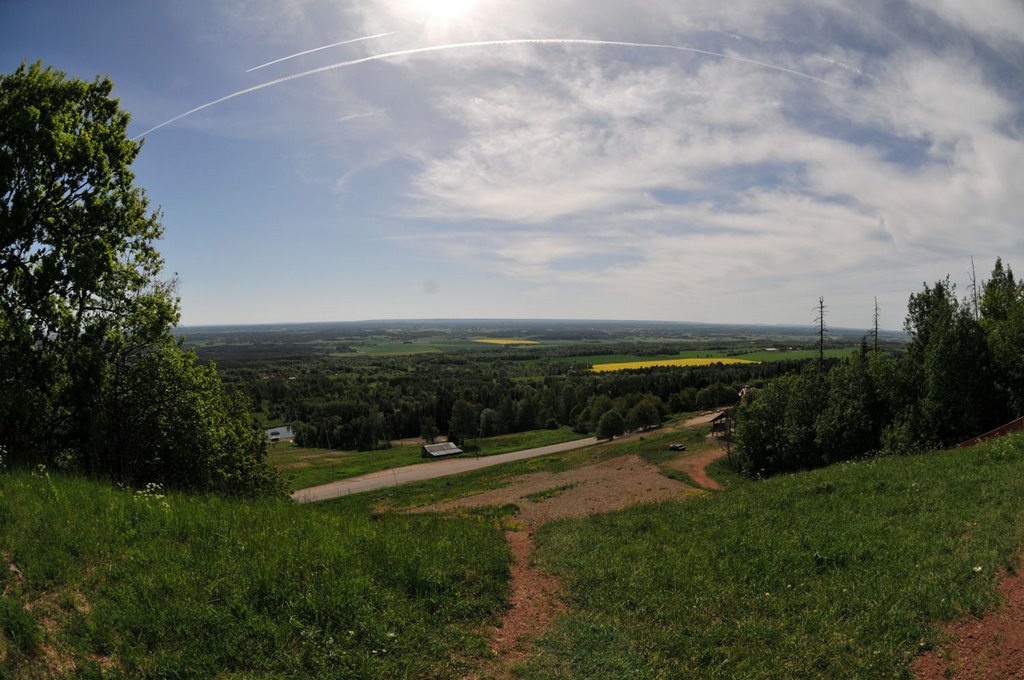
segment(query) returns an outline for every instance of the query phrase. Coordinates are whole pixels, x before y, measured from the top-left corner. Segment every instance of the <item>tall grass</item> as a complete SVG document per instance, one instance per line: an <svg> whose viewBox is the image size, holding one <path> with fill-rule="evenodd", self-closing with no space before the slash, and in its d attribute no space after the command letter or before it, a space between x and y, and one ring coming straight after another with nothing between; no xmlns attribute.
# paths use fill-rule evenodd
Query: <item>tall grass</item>
<svg viewBox="0 0 1024 680"><path fill-rule="evenodd" d="M694 677L699 678L907 678L915 655L938 641L935 622L979 613L996 602L995 584L1001 572L1017 568L1024 527L1024 436L1018 435L968 450L864 461L760 482L739 482L727 493L549 525L539 535L540 564L562 575L568 584L569 611L543 641L544 653L523 671L527 677L610 678Z"/></svg>
<svg viewBox="0 0 1024 680"><path fill-rule="evenodd" d="M454 520L415 516L377 516L335 509L331 514L282 502L237 502L210 497L162 496L157 488L138 495L76 478L49 478L19 473L0 475L0 577L5 594L0 611L0 677L45 677L73 668L83 676L147 678L237 676L284 677L450 677L464 671L457 658L488 653L479 629L494 617L507 595L508 551L498 528L486 518Z"/></svg>

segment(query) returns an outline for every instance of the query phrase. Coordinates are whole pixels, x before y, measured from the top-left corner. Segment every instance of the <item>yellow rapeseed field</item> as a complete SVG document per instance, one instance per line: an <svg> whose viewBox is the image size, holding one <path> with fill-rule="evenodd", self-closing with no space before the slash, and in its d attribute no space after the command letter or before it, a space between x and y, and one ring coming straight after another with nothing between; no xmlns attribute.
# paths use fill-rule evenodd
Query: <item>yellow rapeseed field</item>
<svg viewBox="0 0 1024 680"><path fill-rule="evenodd" d="M521 339L504 339L485 338L481 339L475 339L475 342L502 345L512 345L516 344L521 345L533 345L538 344L538 341Z"/></svg>
<svg viewBox="0 0 1024 680"><path fill-rule="evenodd" d="M717 364L730 364L761 363L756 361L723 357L709 357L707 358L687 358L660 360L597 364L592 366L592 370L596 372L602 372L663 366L679 366L683 367L702 366Z"/></svg>

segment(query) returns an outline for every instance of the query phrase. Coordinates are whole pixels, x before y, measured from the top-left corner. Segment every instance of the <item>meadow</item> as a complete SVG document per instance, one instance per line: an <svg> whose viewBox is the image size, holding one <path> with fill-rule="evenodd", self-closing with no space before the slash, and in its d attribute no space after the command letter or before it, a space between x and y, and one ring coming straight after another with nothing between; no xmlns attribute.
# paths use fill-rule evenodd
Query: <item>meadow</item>
<svg viewBox="0 0 1024 680"><path fill-rule="evenodd" d="M657 677L746 678L810 677L911 678L909 667L918 654L944 641L937 622L979 614L997 603L995 584L1002 573L1018 569L1024 529L1024 436L1018 435L969 449L897 458L872 459L758 482L737 478L720 462L715 470L729 490L683 503L669 503L549 525L539 533L539 564L565 579L569 609L541 641L541 653L520 672L526 678Z"/></svg>
<svg viewBox="0 0 1024 680"><path fill-rule="evenodd" d="M297 447L290 442L279 442L268 445L269 460L285 475L290 490L301 489L342 479L407 465L429 463L432 459L421 458L421 445L404 446L370 451L334 451L326 449ZM468 442L479 450L462 454L487 456L570 441L582 437L565 426L554 430L536 430L484 438L473 439Z"/></svg>
<svg viewBox="0 0 1024 680"><path fill-rule="evenodd" d="M507 604L509 555L500 528L515 527L513 506L451 516L401 514L394 511L497 487L524 471L563 470L633 452L660 466L679 456L664 445L672 440L699 447L705 430L667 430L636 441L620 442L304 507L280 501L243 502L211 497L120 490L78 478L21 472L0 474L0 553L5 561L0 612L0 670L5 678L43 678L76 669L78 677L465 677L492 659L485 632ZM729 678L825 677L910 678L909 666L921 651L943 643L939 622L980 613L997 602L995 586L1002 572L1016 570L1024 531L1024 436L1017 435L963 450L867 460L757 482L736 476L721 461L711 470L726 491L546 525L538 534L538 563L564 580L566 609L539 642L539 652L513 671L521 678L666 677Z"/></svg>
<svg viewBox="0 0 1024 680"><path fill-rule="evenodd" d="M85 678L271 677L364 678L403 677L457 677L469 668L467 659L489 653L481 626L495 617L506 597L509 553L498 527L485 519L445 519L425 516L373 515L360 509L324 511L280 501L245 502L176 494L136 493L77 478L11 472L0 476L0 553L3 557L0 620L0 675L6 678L44 678L72 674Z"/></svg>

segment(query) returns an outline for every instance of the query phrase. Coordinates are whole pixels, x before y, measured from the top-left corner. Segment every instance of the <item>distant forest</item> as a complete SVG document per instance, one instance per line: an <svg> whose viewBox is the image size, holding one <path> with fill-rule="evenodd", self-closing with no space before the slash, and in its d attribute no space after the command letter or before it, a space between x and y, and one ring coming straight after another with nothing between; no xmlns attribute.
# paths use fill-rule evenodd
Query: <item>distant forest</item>
<svg viewBox="0 0 1024 680"><path fill-rule="evenodd" d="M374 449L387 447L397 438L446 436L455 440L568 425L581 434L595 432L603 415L613 410L620 415L627 430L651 426L652 405L662 419L669 414L736 403L740 389L801 370L807 359L787 359L784 351L776 362L683 368L662 367L596 375L584 358L594 356L662 357L699 349L740 352L770 346L809 347L818 340L812 327L719 326L649 322L583 322L421 321L262 327L185 329L181 331L202 359L215 361L224 380L244 388L268 423L290 422L301 445L340 449ZM468 337L506 337L513 335L542 341L534 346L489 347L464 340ZM864 331L831 331L829 348L856 343ZM894 332L883 337L886 347L899 348L903 335ZM444 351L415 353L439 347Z"/></svg>

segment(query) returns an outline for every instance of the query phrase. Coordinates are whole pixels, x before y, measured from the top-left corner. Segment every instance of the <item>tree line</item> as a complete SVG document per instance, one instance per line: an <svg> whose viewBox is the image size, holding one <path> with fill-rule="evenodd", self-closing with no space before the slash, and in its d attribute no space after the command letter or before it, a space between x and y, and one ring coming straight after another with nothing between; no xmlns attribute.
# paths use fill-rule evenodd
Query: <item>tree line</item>
<svg viewBox="0 0 1024 680"><path fill-rule="evenodd" d="M265 438L252 416L249 398L221 382L213 365L202 365L171 334L180 314L173 281L160 279L163 263L153 243L162 236L159 211L152 208L130 169L142 146L127 137L128 114L120 110L107 77L86 83L37 62L0 77L0 438L5 463L26 466L45 465L138 485L156 482L183 488L246 495L283 492L283 485L265 459Z"/></svg>
<svg viewBox="0 0 1024 680"><path fill-rule="evenodd" d="M948 277L910 296L904 328L911 340L905 350L896 354L872 351L866 342L855 356L831 367L808 364L801 372L775 379L743 401L737 412L737 467L753 476L807 469L876 453L905 454L949 446L975 437L1024 414L1024 282L1016 279L1011 268L997 258L990 279L969 297L960 299Z"/></svg>
<svg viewBox="0 0 1024 680"><path fill-rule="evenodd" d="M310 361L300 369L284 368L274 377L240 379L254 400L273 416L290 423L301 446L369 450L388 447L391 440L421 436L428 440L444 435L453 440L567 426L581 434L596 433L602 415L615 410L630 430L644 427L651 418L629 413L643 400L652 404L663 415L735 403L742 386L797 370L805 361L788 361L681 368L655 367L623 372L597 374L586 368L533 356L529 362L475 352L436 355Z"/></svg>

